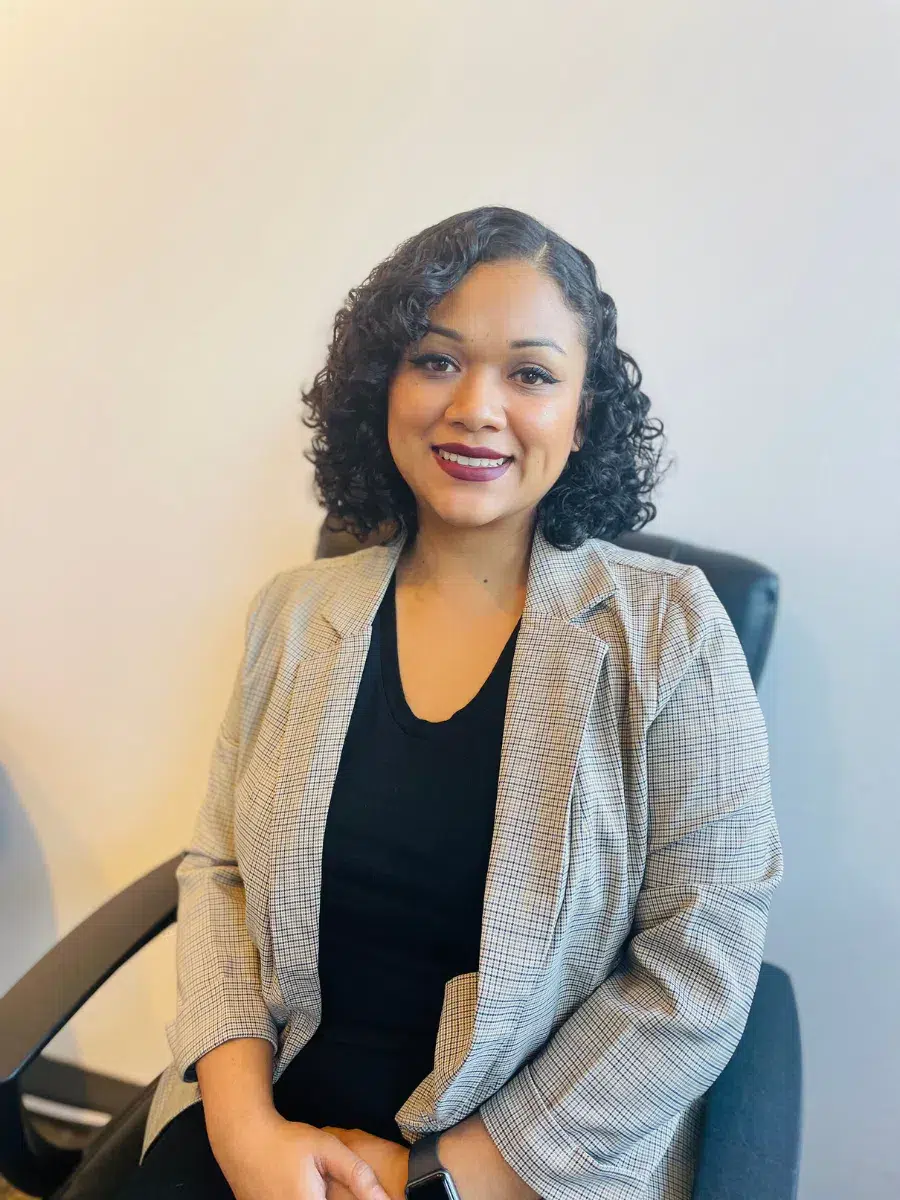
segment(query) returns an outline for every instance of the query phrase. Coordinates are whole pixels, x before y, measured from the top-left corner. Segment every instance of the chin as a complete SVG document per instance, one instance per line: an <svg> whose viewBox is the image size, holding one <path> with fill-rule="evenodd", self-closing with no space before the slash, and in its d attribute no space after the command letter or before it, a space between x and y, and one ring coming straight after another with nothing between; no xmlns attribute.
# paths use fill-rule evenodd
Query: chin
<svg viewBox="0 0 900 1200"><path fill-rule="evenodd" d="M477 507L471 506L466 508L461 507L454 509L433 509L437 518L450 527L460 530L472 530L480 528L495 527L513 519L522 511L518 509Z"/></svg>
<svg viewBox="0 0 900 1200"><path fill-rule="evenodd" d="M474 506L461 506L454 508L441 508L433 507L433 511L436 517L444 523L452 527L460 529L473 529L492 524L506 516L505 512L485 509Z"/></svg>
<svg viewBox="0 0 900 1200"><path fill-rule="evenodd" d="M452 527L460 529L474 529L486 526L493 523L498 519L499 515L495 516L466 516L458 514L448 515L439 514L444 523Z"/></svg>

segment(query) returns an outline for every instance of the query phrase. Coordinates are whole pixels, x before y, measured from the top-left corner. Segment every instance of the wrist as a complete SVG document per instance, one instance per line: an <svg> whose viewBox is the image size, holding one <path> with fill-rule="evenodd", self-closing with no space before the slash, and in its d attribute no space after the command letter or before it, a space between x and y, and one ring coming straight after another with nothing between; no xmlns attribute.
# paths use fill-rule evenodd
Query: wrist
<svg viewBox="0 0 900 1200"><path fill-rule="evenodd" d="M437 1197L441 1197L445 1200L459 1200L459 1192L454 1178L442 1156L441 1149L443 1134L438 1132L425 1135L416 1142L408 1153L407 1185L410 1189L407 1194L405 1187L403 1194L408 1196L410 1200L433 1200Z"/></svg>
<svg viewBox="0 0 900 1200"><path fill-rule="evenodd" d="M398 1147L393 1166L389 1168L385 1179L382 1183L391 1200L405 1200L405 1191L409 1173L409 1149Z"/></svg>
<svg viewBox="0 0 900 1200"><path fill-rule="evenodd" d="M226 1108L217 1108L205 1113L206 1129L211 1148L216 1158L223 1152L227 1154L229 1148L242 1144L247 1139L258 1144L261 1136L279 1127L285 1122L272 1103L261 1102L255 1105L241 1106L239 1111Z"/></svg>
<svg viewBox="0 0 900 1200"><path fill-rule="evenodd" d="M475 1113L444 1132L441 1136L438 1149L441 1162L451 1175L462 1200L479 1200L483 1197L491 1197L500 1200L540 1200L539 1196L518 1175L502 1156L489 1134L479 1114Z"/></svg>

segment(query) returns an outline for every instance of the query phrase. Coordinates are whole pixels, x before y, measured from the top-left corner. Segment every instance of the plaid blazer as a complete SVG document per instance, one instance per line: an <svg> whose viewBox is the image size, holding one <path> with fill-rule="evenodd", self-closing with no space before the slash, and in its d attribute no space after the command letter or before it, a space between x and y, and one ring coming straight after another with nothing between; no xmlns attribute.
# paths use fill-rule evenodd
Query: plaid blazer
<svg viewBox="0 0 900 1200"><path fill-rule="evenodd" d="M478 1110L498 1148L520 1176L546 1200L688 1200L703 1096L729 1060L743 1030L759 973L770 899L782 873L781 846L771 803L767 733L741 646L726 612L701 570L592 539L573 552L552 548L538 528L532 545L526 600L509 680L494 831L486 884L479 969L447 981L432 1067L395 1116L406 1140L449 1127ZM199 1099L194 1063L228 1038L255 1036L272 1042L276 1080L313 1034L322 1015L317 960L321 854L329 800L370 640L372 621L402 549L402 542L281 571L256 592L247 615L244 655L213 751L207 791L189 850L178 871L177 1014L167 1031L174 1059L156 1086L143 1149L178 1112Z"/></svg>

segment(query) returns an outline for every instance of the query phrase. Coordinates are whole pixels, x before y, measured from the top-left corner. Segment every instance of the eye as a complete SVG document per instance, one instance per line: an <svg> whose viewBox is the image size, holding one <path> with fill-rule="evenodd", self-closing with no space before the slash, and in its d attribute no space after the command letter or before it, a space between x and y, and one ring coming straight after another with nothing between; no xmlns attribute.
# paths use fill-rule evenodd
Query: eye
<svg viewBox="0 0 900 1200"><path fill-rule="evenodd" d="M532 376L530 380L523 380L528 387L535 387L540 384L552 384L559 381L542 368L535 366L527 366L519 369L515 374L522 376Z"/></svg>
<svg viewBox="0 0 900 1200"><path fill-rule="evenodd" d="M434 353L425 353L417 356L409 360L411 364L417 366L425 368L429 364L445 365L451 367L455 365L452 360L448 356ZM441 374L445 374L449 372L441 370L427 370L426 373Z"/></svg>

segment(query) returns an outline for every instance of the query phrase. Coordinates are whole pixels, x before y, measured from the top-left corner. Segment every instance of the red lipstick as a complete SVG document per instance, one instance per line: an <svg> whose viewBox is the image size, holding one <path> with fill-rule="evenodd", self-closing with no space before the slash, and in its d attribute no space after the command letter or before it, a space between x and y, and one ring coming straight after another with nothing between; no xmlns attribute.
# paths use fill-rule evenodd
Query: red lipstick
<svg viewBox="0 0 900 1200"><path fill-rule="evenodd" d="M433 456L441 469L455 479L471 482L486 482L498 478L505 473L512 461L511 456L502 456L499 452L488 447L473 447L458 443L444 443L431 448ZM485 466L477 466L448 459L441 456L440 450L465 457L498 460L497 465Z"/></svg>

